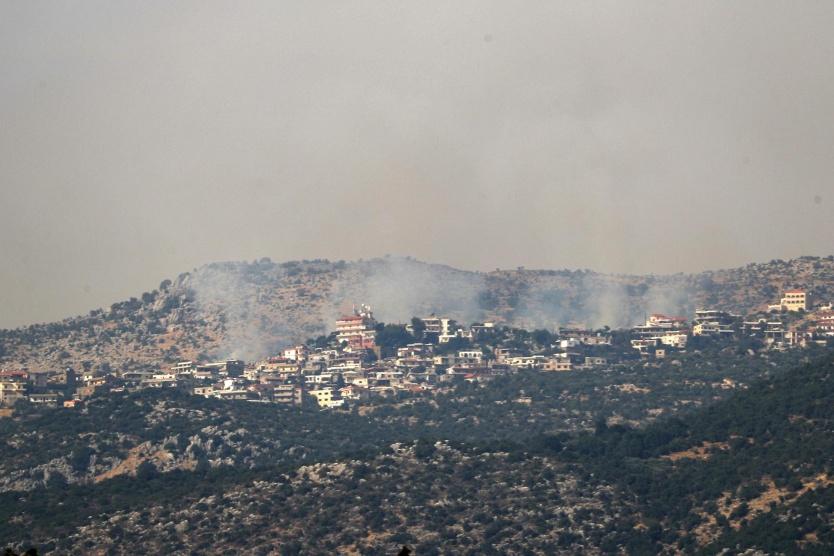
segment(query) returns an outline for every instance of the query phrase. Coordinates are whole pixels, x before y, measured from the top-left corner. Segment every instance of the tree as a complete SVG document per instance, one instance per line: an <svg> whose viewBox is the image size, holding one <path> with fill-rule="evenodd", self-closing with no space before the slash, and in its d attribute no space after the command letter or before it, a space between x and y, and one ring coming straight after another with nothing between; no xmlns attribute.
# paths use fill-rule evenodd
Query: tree
<svg viewBox="0 0 834 556"><path fill-rule="evenodd" d="M51 472L46 482L47 488L52 489L65 489L68 484L66 479L64 475L59 472Z"/></svg>
<svg viewBox="0 0 834 556"><path fill-rule="evenodd" d="M422 341L424 333L426 326L422 319L415 317L411 319L412 330L414 338L419 341Z"/></svg>
<svg viewBox="0 0 834 556"><path fill-rule="evenodd" d="M70 459L70 466L76 474L86 474L89 465L90 459L94 452L89 446L82 446L72 451Z"/></svg>
<svg viewBox="0 0 834 556"><path fill-rule="evenodd" d="M384 324L380 323L376 328L376 336L375 340L376 344L382 348L383 352L383 356L386 356L394 351L397 347L402 347L412 342L415 339L407 331L404 325Z"/></svg>
<svg viewBox="0 0 834 556"><path fill-rule="evenodd" d="M156 467L152 462L148 461L144 461L137 467L136 472L136 478L142 481L146 481L150 480L154 478L158 475L158 471Z"/></svg>
<svg viewBox="0 0 834 556"><path fill-rule="evenodd" d="M553 336L548 330L542 329L538 329L533 331L532 336L533 340L540 346L544 347L548 347L552 344L553 340Z"/></svg>
<svg viewBox="0 0 834 556"><path fill-rule="evenodd" d="M416 442L415 447L415 457L422 459L426 459L430 457L434 454L436 448L433 443L429 440L425 438L421 438Z"/></svg>
<svg viewBox="0 0 834 556"><path fill-rule="evenodd" d="M438 344L436 351L439 354L451 353L462 350L467 349L471 347L471 343L467 338L455 337L443 344Z"/></svg>
<svg viewBox="0 0 834 556"><path fill-rule="evenodd" d="M280 556L296 556L300 554L303 548L302 544L297 541L291 541L282 545L280 549Z"/></svg>

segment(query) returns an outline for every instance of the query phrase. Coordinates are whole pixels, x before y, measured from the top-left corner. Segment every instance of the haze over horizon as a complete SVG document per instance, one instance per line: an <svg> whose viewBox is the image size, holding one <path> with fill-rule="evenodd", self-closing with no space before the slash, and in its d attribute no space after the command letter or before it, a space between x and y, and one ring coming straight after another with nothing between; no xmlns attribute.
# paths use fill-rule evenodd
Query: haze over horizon
<svg viewBox="0 0 834 556"><path fill-rule="evenodd" d="M367 259L391 253L472 270L503 268L579 268L633 274L691 272L807 255L830 256L834 227L834 65L834 3L760 2L668 4L660 3L498 3L488 2L339 5L249 2L246 9L216 1L155 6L112 2L3 4L0 9L0 225L3 264L0 273L0 328L56 320L133 296L196 266L218 260Z"/></svg>

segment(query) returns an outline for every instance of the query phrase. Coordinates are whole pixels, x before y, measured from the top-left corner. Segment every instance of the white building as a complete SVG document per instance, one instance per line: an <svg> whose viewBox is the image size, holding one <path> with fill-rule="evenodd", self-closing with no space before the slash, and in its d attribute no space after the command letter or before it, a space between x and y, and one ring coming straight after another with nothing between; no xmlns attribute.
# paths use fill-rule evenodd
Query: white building
<svg viewBox="0 0 834 556"><path fill-rule="evenodd" d="M646 321L644 325L635 326L631 331L637 338L631 340L632 347L644 354L648 348L661 344L672 347L681 348L685 347L688 335L685 329L686 319L679 317L670 317L660 314L653 314Z"/></svg>
<svg viewBox="0 0 834 556"><path fill-rule="evenodd" d="M323 388L321 389L310 390L308 393L315 398L319 407L324 408L329 408L344 406L344 400L338 397L338 395L333 388Z"/></svg>
<svg viewBox="0 0 834 556"><path fill-rule="evenodd" d="M807 293L803 290L795 289L786 291L780 302L781 306L790 311L808 310L808 298Z"/></svg>
<svg viewBox="0 0 834 556"><path fill-rule="evenodd" d="M719 310L704 309L695 311L695 316L693 320L693 326L692 333L696 336L715 336L730 335L735 332L734 327L737 317L725 311Z"/></svg>

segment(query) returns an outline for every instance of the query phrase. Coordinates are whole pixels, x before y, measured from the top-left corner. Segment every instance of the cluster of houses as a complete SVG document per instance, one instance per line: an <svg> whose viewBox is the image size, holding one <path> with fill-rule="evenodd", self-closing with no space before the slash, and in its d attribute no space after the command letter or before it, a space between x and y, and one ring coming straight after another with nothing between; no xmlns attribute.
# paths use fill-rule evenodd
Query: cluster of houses
<svg viewBox="0 0 834 556"><path fill-rule="evenodd" d="M300 405L305 399L323 408L337 408L379 397L393 396L399 392L424 393L448 386L456 381L482 381L498 375L524 369L537 369L545 371L562 371L606 365L606 358L585 356L581 347L587 345L610 345L611 337L600 333L578 331L560 340L558 354L536 355L499 347L486 352L478 343L496 329L494 323L481 323L466 327L459 326L451 319L433 316L416 320L405 328L411 334L419 333L426 340L399 346L387 357L377 342L376 323L370 308L363 305L352 314L341 317L336 323L336 346L314 348L304 344L285 349L277 356L247 365L237 376L193 387L194 394L210 397L267 401ZM471 346L457 350L441 349L456 339L463 340ZM183 368L194 364L188 362L178 365L181 379Z"/></svg>
<svg viewBox="0 0 834 556"><path fill-rule="evenodd" d="M0 407L9 407L21 400L53 407L76 407L103 385L116 390L179 388L195 395L222 399L295 405L316 404L322 408L342 408L377 397L395 396L400 392L429 393L461 381L484 381L501 374L523 371L570 371L605 367L638 358L662 359L675 351L685 350L692 337L759 338L767 348L780 349L834 341L834 311L831 304L818 306L813 312L805 291L791 290L763 316L747 320L723 310L707 309L696 311L692 320L655 314L628 331L628 343L623 347L613 346L611 330L587 330L579 328L561 328L557 334L548 333L546 346L513 341L513 332L488 322L463 327L452 319L433 316L413 319L404 329L416 341L392 347L379 345L379 327L369 306L363 305L337 320L330 342L324 346L297 345L283 350L275 356L256 362L229 360L214 363L180 362L163 371L118 373L88 370L77 373L70 369L52 372L0 371ZM802 314L803 318L790 320L791 315Z"/></svg>
<svg viewBox="0 0 834 556"><path fill-rule="evenodd" d="M631 346L642 354L663 357L671 349L684 349L690 336L713 337L740 337L761 339L765 345L773 349L785 349L793 347L805 347L812 344L827 345L834 337L834 308L830 302L813 307L808 293L799 289L785 291L778 304L769 305L767 311L746 319L723 310L709 309L696 311L690 326L686 319L681 317L670 317L659 314L651 315L644 324L632 328Z"/></svg>
<svg viewBox="0 0 834 556"><path fill-rule="evenodd" d="M497 375L523 370L566 371L604 366L609 359L588 353L588 349L612 345L609 333L564 328L546 354L532 353L528 350L498 347L486 350L482 341L493 336L498 329L494 323L479 323L466 327L458 325L453 319L432 316L414 320L405 331L423 339L397 347L387 354L377 342L377 324L370 307L364 305L337 320L332 345L326 347L292 346L262 361L250 362L231 360L212 363L180 362L167 369L150 372L133 371L118 373L95 371L76 373L69 369L59 372L8 371L0 376L0 405L10 406L22 399L53 406L77 407L99 387L107 386L110 390L126 390L178 388L196 395L223 399L298 405L314 403L323 408L343 407L377 397L393 396L400 392L424 393L447 387L458 381L484 381ZM450 349L456 342L467 347Z"/></svg>
<svg viewBox="0 0 834 556"><path fill-rule="evenodd" d="M77 391L79 396L85 394L85 385L77 385L76 374L72 369L67 368L61 371L37 372L22 370L0 370L0 416L6 416L11 414L9 409L19 401L23 400L33 404L56 407L61 403L66 407L75 407L72 398L73 393ZM89 395L100 385L91 380L91 385L87 389Z"/></svg>

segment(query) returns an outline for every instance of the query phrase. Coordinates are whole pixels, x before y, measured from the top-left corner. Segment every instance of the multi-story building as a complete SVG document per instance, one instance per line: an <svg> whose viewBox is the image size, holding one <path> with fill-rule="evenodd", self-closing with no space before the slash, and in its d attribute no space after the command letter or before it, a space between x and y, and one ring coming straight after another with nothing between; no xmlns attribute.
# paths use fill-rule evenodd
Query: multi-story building
<svg viewBox="0 0 834 556"><path fill-rule="evenodd" d="M653 335L658 330L662 331L675 330L684 328L687 320L683 317L672 317L661 314L651 314L644 325L639 325L633 328L634 332L643 335Z"/></svg>
<svg viewBox="0 0 834 556"><path fill-rule="evenodd" d="M445 367L454 366L457 362L457 355L452 354L433 355L432 362L433 366Z"/></svg>
<svg viewBox="0 0 834 556"><path fill-rule="evenodd" d="M507 358L505 362L513 367L520 369L535 369L540 368L545 364L547 357L540 355L532 355Z"/></svg>
<svg viewBox="0 0 834 556"><path fill-rule="evenodd" d="M299 362L293 359L288 359L276 357L272 357L265 362L260 363L257 367L257 370L269 372L297 372L300 366Z"/></svg>
<svg viewBox="0 0 834 556"><path fill-rule="evenodd" d="M235 377L239 377L244 373L245 367L245 361L230 359L229 360L212 363L202 364L196 367L195 371L202 371L217 372L220 376Z"/></svg>
<svg viewBox="0 0 834 556"><path fill-rule="evenodd" d="M583 367L590 368L604 366L608 364L608 359L603 357L589 356L585 356Z"/></svg>
<svg viewBox="0 0 834 556"><path fill-rule="evenodd" d="M283 359L288 360L301 362L306 360L309 351L307 347L303 345L299 345L292 348L285 349L282 351L282 355Z"/></svg>
<svg viewBox="0 0 834 556"><path fill-rule="evenodd" d="M376 324L370 307L363 304L358 312L354 307L354 314L344 316L336 321L336 326L337 338L340 343L345 342L349 351L357 351L375 348L375 332L374 328Z"/></svg>
<svg viewBox="0 0 834 556"><path fill-rule="evenodd" d="M185 374L180 374L159 372L161 373L155 373L149 378L143 379L141 382L141 387L146 388L176 388L179 384L179 377L188 376Z"/></svg>
<svg viewBox="0 0 834 556"><path fill-rule="evenodd" d="M496 328L495 323L491 322L486 322L482 323L471 324L470 331L473 337L477 339L494 332Z"/></svg>
<svg viewBox="0 0 834 556"><path fill-rule="evenodd" d="M447 343L453 340L457 339L461 339L472 340L473 336L471 331L466 330L462 328L458 328L454 329L450 329L448 333L441 334L438 338L438 342L442 344Z"/></svg>
<svg viewBox="0 0 834 556"><path fill-rule="evenodd" d="M170 367L171 372L175 374L192 373L197 370L197 365L192 361L182 361Z"/></svg>
<svg viewBox="0 0 834 556"><path fill-rule="evenodd" d="M339 350L324 350L320 348L309 354L308 359L305 364L310 365L317 364L326 366L331 361L335 359L339 356Z"/></svg>
<svg viewBox="0 0 834 556"><path fill-rule="evenodd" d="M542 364L541 369L543 371L571 371L573 368L573 364L569 358L553 357L554 358L549 358Z"/></svg>
<svg viewBox="0 0 834 556"><path fill-rule="evenodd" d="M738 318L726 311L718 310L709 310L705 309L696 311L693 323L692 334L696 336L717 336L732 335L735 331L733 326Z"/></svg>
<svg viewBox="0 0 834 556"><path fill-rule="evenodd" d="M478 349L479 350L463 350L458 352L457 361L458 364L469 365L481 365L483 359L483 355L482 351Z"/></svg>
<svg viewBox="0 0 834 556"><path fill-rule="evenodd" d="M447 343L456 338L472 339L477 334L483 334L494 329L494 323L486 323L477 325L473 325L472 329L466 330L457 324L453 319L432 316L419 319L424 327L424 334L436 335L439 343ZM410 324L406 326L406 330L413 334L414 330L414 326Z"/></svg>
<svg viewBox="0 0 834 556"><path fill-rule="evenodd" d="M578 337L582 344L589 346L610 346L612 343L612 336L601 333L586 333L579 336Z"/></svg>
<svg viewBox="0 0 834 556"><path fill-rule="evenodd" d="M76 375L72 368L67 367L63 371L51 372L48 381L51 385L52 384L70 387L75 387Z"/></svg>
<svg viewBox="0 0 834 556"><path fill-rule="evenodd" d="M834 336L834 311L826 311L820 312L815 315L815 330L822 335L830 336Z"/></svg>
<svg viewBox="0 0 834 556"><path fill-rule="evenodd" d="M645 324L633 327L632 334L637 337L631 340L632 347L643 353L647 348L659 343L670 347L681 348L685 347L688 335L685 329L686 319L681 317L670 317L660 314L653 314L646 320Z"/></svg>
<svg viewBox="0 0 834 556"><path fill-rule="evenodd" d="M444 334L448 334L451 328L451 324L452 320L448 318L442 318L432 315L428 317L418 319L422 322L424 329L424 333L429 334L435 334L439 336ZM411 325L407 325L407 330L413 333L413 329Z"/></svg>
<svg viewBox="0 0 834 556"><path fill-rule="evenodd" d="M251 399L252 396L248 390L242 389L223 389L221 390L214 390L211 395L212 397L221 399L226 400L246 400Z"/></svg>
<svg viewBox="0 0 834 556"><path fill-rule="evenodd" d="M510 348L502 347L495 347L494 350L495 360L499 363L505 362L508 358L512 356L512 351Z"/></svg>
<svg viewBox="0 0 834 556"><path fill-rule="evenodd" d="M0 406L13 406L19 400L26 399L26 391L27 387L26 383L27 377L27 373L23 371L2 371L0 374Z"/></svg>
<svg viewBox="0 0 834 556"><path fill-rule="evenodd" d="M810 306L808 294L804 290L798 289L795 289L786 291L778 304L768 306L768 311L792 311L807 310Z"/></svg>
<svg viewBox="0 0 834 556"><path fill-rule="evenodd" d="M771 344L782 344L785 340L787 331L781 321L768 321L765 326L764 335L766 343Z"/></svg>
<svg viewBox="0 0 834 556"><path fill-rule="evenodd" d="M427 356L431 356L433 353L433 347L431 344L417 343L413 343L397 349L397 358L417 358Z"/></svg>
<svg viewBox="0 0 834 556"><path fill-rule="evenodd" d="M414 343L397 349L397 357L394 363L396 367L406 369L426 368L432 364L433 348L432 344Z"/></svg>
<svg viewBox="0 0 834 556"><path fill-rule="evenodd" d="M760 319L746 321L742 322L741 330L745 335L753 337L762 337L767 326L767 319L759 318Z"/></svg>
<svg viewBox="0 0 834 556"><path fill-rule="evenodd" d="M274 387L273 394L273 402L298 406L302 405L304 388L300 385L294 384L279 384Z"/></svg>
<svg viewBox="0 0 834 556"><path fill-rule="evenodd" d="M672 331L660 336L660 341L663 345L680 349L686 348L688 337L687 333L680 331Z"/></svg>
<svg viewBox="0 0 834 556"><path fill-rule="evenodd" d="M57 408L58 406L59 397L57 393L51 392L46 393L34 394L29 395L29 402L36 405L41 405L54 408Z"/></svg>
<svg viewBox="0 0 834 556"><path fill-rule="evenodd" d="M331 373L324 373L320 374L312 374L304 376L304 385L310 385L314 384L316 385L329 384L333 383L334 379L334 375Z"/></svg>
<svg viewBox="0 0 834 556"><path fill-rule="evenodd" d="M342 399L356 401L366 401L369 399L370 395L369 389L355 384L351 384L344 387L339 390Z"/></svg>
<svg viewBox="0 0 834 556"><path fill-rule="evenodd" d="M324 408L340 407L340 406L344 405L344 400L338 397L338 393L332 388L323 388L321 389L310 390L308 393L315 398L319 407Z"/></svg>
<svg viewBox="0 0 834 556"><path fill-rule="evenodd" d="M352 370L357 370L362 369L362 361L360 356L356 355L347 355L345 356L341 356L333 360L327 365L326 369L331 372L342 372Z"/></svg>

